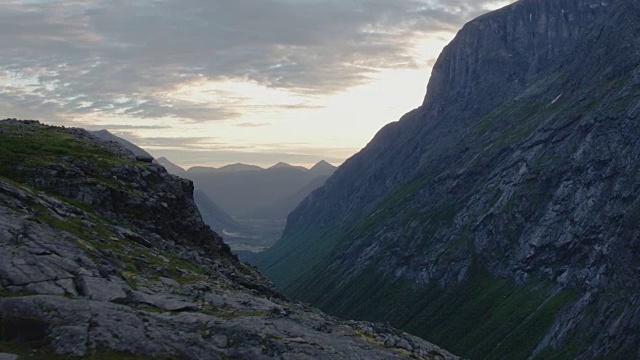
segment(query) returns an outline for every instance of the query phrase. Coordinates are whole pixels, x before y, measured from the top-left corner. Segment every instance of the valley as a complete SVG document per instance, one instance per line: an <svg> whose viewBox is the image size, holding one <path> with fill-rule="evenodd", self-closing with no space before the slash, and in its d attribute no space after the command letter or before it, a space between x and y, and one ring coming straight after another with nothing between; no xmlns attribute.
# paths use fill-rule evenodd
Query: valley
<svg viewBox="0 0 640 360"><path fill-rule="evenodd" d="M234 164L219 168L195 167L186 171L164 158L159 158L158 162L167 168L170 173L192 180L196 188L196 201L203 215L205 222L222 234L235 252L242 256L246 253L257 253L273 245L281 236L289 213L312 191L321 186L336 169L332 164L322 161L309 169L303 167L280 163L266 169L256 166L241 164Z"/></svg>
<svg viewBox="0 0 640 360"><path fill-rule="evenodd" d="M36 358L297 359L549 360L640 359L640 2L633 0L518 0L488 10L490 3L455 2L455 12L442 14L423 2L418 9L430 9L429 27L457 26L451 17L462 10L474 14L434 61L422 102L395 122L386 123L361 150L337 167L323 160L308 168L275 161L271 167L238 162L220 167L175 165L219 163L204 156L307 159L313 144L226 144L221 138L198 135L205 122L179 120L192 127L180 138L159 136L169 127L165 123L119 126L120 132L47 125L36 120L0 120L0 357ZM244 130L266 137L270 123L239 120L242 111L318 110L311 102L237 106L258 90L237 85L249 93L232 97L233 107L217 111L220 133ZM392 27L350 65L368 71L347 79L352 86L383 73L364 60L389 37L421 34ZM265 84L269 91L293 86L285 72L306 59L286 55L280 43L277 64L263 67L280 75ZM360 123L370 102L355 102L347 120ZM350 48L376 32L370 23L346 46ZM220 100L232 92L206 88L208 96ZM351 130L346 122L330 143ZM159 149L182 160L153 155ZM262 77L241 75L255 86ZM410 60L396 59L393 66L409 66ZM119 99L130 106L147 103ZM198 66L197 85L205 81ZM186 153L194 162L182 162Z"/></svg>

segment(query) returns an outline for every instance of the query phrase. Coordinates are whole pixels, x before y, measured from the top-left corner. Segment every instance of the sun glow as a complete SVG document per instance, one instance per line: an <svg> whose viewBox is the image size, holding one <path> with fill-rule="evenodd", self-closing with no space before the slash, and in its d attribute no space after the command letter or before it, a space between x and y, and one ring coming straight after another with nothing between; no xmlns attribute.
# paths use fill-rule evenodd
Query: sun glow
<svg viewBox="0 0 640 360"><path fill-rule="evenodd" d="M413 68L385 69L374 69L367 83L353 87L345 91L325 96L307 95L281 89L272 88L250 81L225 80L221 81L211 81L204 78L185 83L162 94L163 98L208 106L212 109L218 106L236 110L239 115L231 120L211 118L209 122L195 123L184 120L178 125L166 130L144 131L145 136L207 136L223 140L228 144L244 144L236 151L253 152L267 152L285 149L289 152L310 154L314 152L334 150L334 155L344 158L348 157L365 145L381 127L390 122L398 120L403 114L420 105L424 97L431 67L440 51L455 34L448 32L439 32L426 35L414 44L414 58L426 59ZM267 139L279 139L279 145L275 148ZM211 165L223 165L212 158ZM161 154L161 148L149 147Z"/></svg>

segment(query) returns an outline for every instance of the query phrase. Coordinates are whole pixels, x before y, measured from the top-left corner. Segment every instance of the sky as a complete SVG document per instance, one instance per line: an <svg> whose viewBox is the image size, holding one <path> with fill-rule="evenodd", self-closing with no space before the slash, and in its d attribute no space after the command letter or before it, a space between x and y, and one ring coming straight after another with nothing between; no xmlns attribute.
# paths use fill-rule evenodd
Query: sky
<svg viewBox="0 0 640 360"><path fill-rule="evenodd" d="M164 156L180 166L219 166L238 162L267 166L281 161L308 167L323 159L337 165L363 148L379 129L422 103L431 69L440 52L464 23L486 12L502 7L514 1L472 0L59 0L5 0L0 8L0 118L36 119L48 124L108 130L144 148L156 157Z"/></svg>

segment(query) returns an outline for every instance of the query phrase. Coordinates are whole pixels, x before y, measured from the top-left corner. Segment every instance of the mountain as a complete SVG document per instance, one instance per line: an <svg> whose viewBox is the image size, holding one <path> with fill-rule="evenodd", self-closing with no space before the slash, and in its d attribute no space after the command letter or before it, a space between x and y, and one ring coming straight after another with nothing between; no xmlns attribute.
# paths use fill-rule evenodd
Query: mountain
<svg viewBox="0 0 640 360"><path fill-rule="evenodd" d="M638 241L640 170L640 38L640 2L630 0L522 0L467 23L443 51L433 69L423 105L383 128L362 151L344 163L322 187L314 191L290 214L282 237L275 246L260 255L254 262L286 294L341 316L383 321L436 342L470 359L548 359L639 358L640 326L640 247Z"/></svg>
<svg viewBox="0 0 640 360"><path fill-rule="evenodd" d="M247 250L251 252L258 252L270 246L280 237L288 215L310 192L321 186L328 177L335 171L336 167L324 161L320 161L310 169L281 162L266 169L257 166L238 163L224 166L219 168L196 166L185 170L163 157L153 160L164 167L169 173L194 181L196 187L195 200L206 224L223 234L234 250ZM152 157L149 153L136 145L105 130L90 132L103 141L117 143L137 156Z"/></svg>
<svg viewBox="0 0 640 360"><path fill-rule="evenodd" d="M96 131L92 131L91 134L104 141L111 142L119 143L121 146L130 151L137 156L142 156L152 158L150 154L143 149L132 143L126 140L111 133L107 129Z"/></svg>
<svg viewBox="0 0 640 360"><path fill-rule="evenodd" d="M236 218L251 218L251 214L260 209L266 208L292 196L312 182L317 182L318 176L326 176L327 169L323 175L319 175L304 168L283 163L279 163L269 168L265 169L247 165L237 164L213 170L206 171L201 168L195 170L190 168L187 173L189 178L193 180L196 186L217 202L220 206ZM297 204L291 206L288 210L292 210ZM283 222L286 217L286 213L282 218Z"/></svg>
<svg viewBox="0 0 640 360"><path fill-rule="evenodd" d="M201 190L195 189L194 194L194 200L203 218L203 221L213 229L222 233L246 234L246 236L252 236L251 231L247 229L247 227L239 223L210 199Z"/></svg>
<svg viewBox="0 0 640 360"><path fill-rule="evenodd" d="M0 349L2 358L66 359L71 358L116 359L265 359L269 358L294 359L319 358L326 359L458 359L447 352L425 341L381 324L339 320L310 307L286 300L253 268L239 262L219 236L203 223L193 199L193 184L188 180L169 175L161 165L140 161L117 143L104 142L82 129L44 126L35 121L13 120L0 121Z"/></svg>
<svg viewBox="0 0 640 360"><path fill-rule="evenodd" d="M232 242L238 238L248 237L253 239L256 235L246 225L242 225L213 201L204 193L200 190L196 188L194 192L194 200L203 218L204 222L216 231L224 234L228 242ZM188 174L186 170L174 164L166 158L162 157L157 159L158 164L162 165L170 174L176 175L184 178L188 178Z"/></svg>
<svg viewBox="0 0 640 360"><path fill-rule="evenodd" d="M294 193L279 199L273 203L258 209L254 210L247 215L248 218L257 219L265 219L279 221L287 218L290 212L294 209L312 192L323 185L330 175L317 175L308 183Z"/></svg>
<svg viewBox="0 0 640 360"><path fill-rule="evenodd" d="M231 173L240 172L259 171L264 169L258 166L239 163L227 165L219 168L197 166L191 167L188 171L189 174L198 174L221 173Z"/></svg>
<svg viewBox="0 0 640 360"><path fill-rule="evenodd" d="M256 236L248 226L239 223L201 191L197 190L194 193L194 200L199 209L205 223L210 226L214 230L224 234L228 241L232 242L247 238L253 242ZM90 132L91 134L104 141L117 143L137 156L145 156L152 157L146 151L134 144L128 141L110 133L106 130ZM184 178L188 178L188 174L186 170L174 164L166 158L162 157L155 160L158 164L163 166L170 174L176 175Z"/></svg>
<svg viewBox="0 0 640 360"><path fill-rule="evenodd" d="M209 168L208 172L201 168L196 171L188 170L187 177L194 181L195 186L210 198L215 200L218 205L249 230L239 232L245 234L249 233L258 235L231 239L234 250L249 250L253 252L258 252L274 244L281 236L289 213L312 191L322 185L334 168L321 165L313 171L299 166L294 166L284 163L279 163L269 168L265 169L238 164L217 169ZM231 172L231 168L237 169Z"/></svg>
<svg viewBox="0 0 640 360"><path fill-rule="evenodd" d="M300 166L294 166L287 163L282 162L278 162L278 163L268 168L269 169L280 169L284 168L297 169L306 172L308 169L304 167Z"/></svg>
<svg viewBox="0 0 640 360"><path fill-rule="evenodd" d="M165 157L161 157L155 160L161 165L171 174L185 178L188 178L187 173L187 171L183 168L173 163L166 158Z"/></svg>
<svg viewBox="0 0 640 360"><path fill-rule="evenodd" d="M336 168L336 167L327 162L323 160L322 160L309 169L309 173L314 175L315 176L329 176L335 172Z"/></svg>

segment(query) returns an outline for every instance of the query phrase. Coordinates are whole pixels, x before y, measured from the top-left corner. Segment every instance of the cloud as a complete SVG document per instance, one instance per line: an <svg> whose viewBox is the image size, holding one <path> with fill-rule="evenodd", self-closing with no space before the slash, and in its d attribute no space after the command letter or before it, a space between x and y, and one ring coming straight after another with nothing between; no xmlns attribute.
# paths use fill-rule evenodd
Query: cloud
<svg viewBox="0 0 640 360"><path fill-rule="evenodd" d="M195 122L237 119L245 110L236 99L224 98L211 101L177 98L172 93L195 82L248 81L264 86L307 96L339 92L369 81L371 75L384 69L415 68L423 61L411 53L415 40L433 31L453 31L470 18L486 11L496 1L460 0L447 1L423 0L356 0L350 1L320 0L139 0L73 0L27 1L13 0L0 8L0 78L5 85L0 88L0 111L16 111L20 114L36 114L55 120L86 115L117 115L138 118L174 118Z"/></svg>
<svg viewBox="0 0 640 360"><path fill-rule="evenodd" d="M238 127L251 128L262 127L270 125L267 123L258 123L246 122L242 122L244 123L235 124L234 126Z"/></svg>
<svg viewBox="0 0 640 360"><path fill-rule="evenodd" d="M111 131L134 130L150 130L169 129L169 126L157 125L142 125L120 124L102 124L98 125L85 125L84 127L89 130L100 130L105 129Z"/></svg>
<svg viewBox="0 0 640 360"><path fill-rule="evenodd" d="M156 157L166 157L178 165L187 167L199 165L206 166L220 166L232 163L242 162L264 166L269 166L281 161L288 162L293 164L312 165L322 160L337 164L341 163L359 149L346 147L320 147L306 142L272 143L261 143L241 144L225 142L217 138L207 137L147 137L141 136L130 130L114 131L114 134L132 142L148 151Z"/></svg>
<svg viewBox="0 0 640 360"><path fill-rule="evenodd" d="M125 129L121 130L113 130L114 134L132 142L141 147L146 149L159 148L169 148L183 150L188 150L192 151L204 148L223 147L227 148L225 143L218 142L215 138L203 136L193 137L186 136L176 137L168 137L162 136L154 137L140 136L137 132Z"/></svg>

